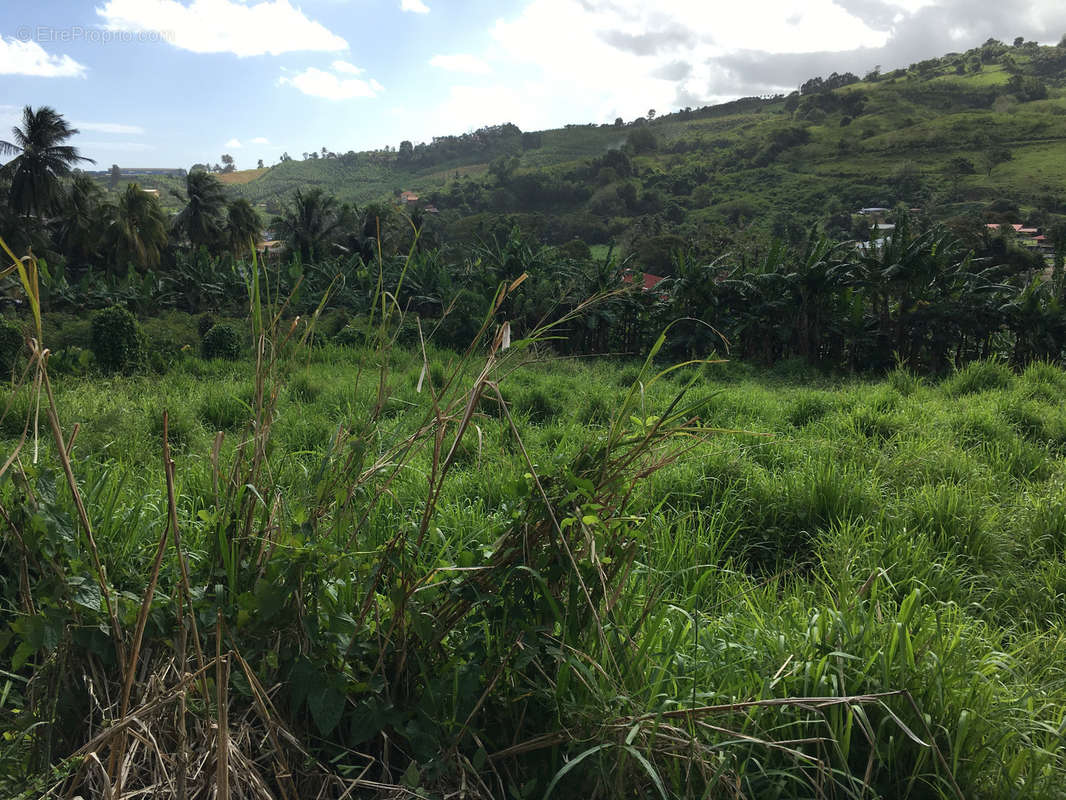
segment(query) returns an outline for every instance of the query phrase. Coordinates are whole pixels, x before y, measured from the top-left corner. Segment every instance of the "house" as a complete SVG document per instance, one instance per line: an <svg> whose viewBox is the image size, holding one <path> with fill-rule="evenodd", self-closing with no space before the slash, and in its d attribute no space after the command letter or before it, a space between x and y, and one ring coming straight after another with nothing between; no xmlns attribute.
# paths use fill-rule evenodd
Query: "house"
<svg viewBox="0 0 1066 800"><path fill-rule="evenodd" d="M635 275L640 274L641 278L641 287L642 291L647 292L654 290L665 278L649 273L636 273L632 270L626 270L622 277L622 282L627 285L633 285L635 282Z"/></svg>
<svg viewBox="0 0 1066 800"><path fill-rule="evenodd" d="M400 203L403 205L412 206L418 203L419 197L417 194L411 191L403 191L400 195Z"/></svg>
<svg viewBox="0 0 1066 800"><path fill-rule="evenodd" d="M1008 224L988 223L985 228L991 232L1001 232L1008 228L1013 232L1016 242L1021 246L1035 250L1046 257L1054 255L1054 247L1046 235L1041 234L1038 228L1026 226L1022 224Z"/></svg>

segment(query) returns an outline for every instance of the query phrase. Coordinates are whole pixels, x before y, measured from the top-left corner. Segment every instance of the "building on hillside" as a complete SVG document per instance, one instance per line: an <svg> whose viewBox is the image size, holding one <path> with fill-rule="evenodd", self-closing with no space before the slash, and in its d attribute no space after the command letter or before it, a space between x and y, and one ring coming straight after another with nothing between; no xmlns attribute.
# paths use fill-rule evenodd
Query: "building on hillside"
<svg viewBox="0 0 1066 800"><path fill-rule="evenodd" d="M411 191L403 191L400 195L400 205L412 206L417 204L419 200L419 196L415 193Z"/></svg>
<svg viewBox="0 0 1066 800"><path fill-rule="evenodd" d="M1033 250L1048 258L1054 256L1054 247L1048 237L1040 232L1039 228L1027 226L1022 224L998 223L989 223L985 226L989 231L1002 233L1008 230L1012 232L1016 242L1022 246Z"/></svg>
<svg viewBox="0 0 1066 800"><path fill-rule="evenodd" d="M858 215L867 219L873 223L884 223L886 216L890 211L890 209L883 207L864 207L859 210Z"/></svg>

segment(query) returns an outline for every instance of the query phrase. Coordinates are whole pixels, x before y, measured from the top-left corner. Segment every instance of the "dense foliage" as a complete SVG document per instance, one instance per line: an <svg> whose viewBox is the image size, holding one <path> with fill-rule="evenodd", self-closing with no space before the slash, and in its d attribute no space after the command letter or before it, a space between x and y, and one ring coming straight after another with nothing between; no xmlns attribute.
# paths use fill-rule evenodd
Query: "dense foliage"
<svg viewBox="0 0 1066 800"><path fill-rule="evenodd" d="M241 354L241 336L233 326L225 323L221 323L212 326L203 336L201 351L202 355L205 359L219 358L226 360L236 360Z"/></svg>
<svg viewBox="0 0 1066 800"><path fill-rule="evenodd" d="M91 332L91 349L100 368L106 372L129 371L135 368L143 362L144 355L144 336L136 319L127 309L117 306L112 306L98 312L92 317Z"/></svg>

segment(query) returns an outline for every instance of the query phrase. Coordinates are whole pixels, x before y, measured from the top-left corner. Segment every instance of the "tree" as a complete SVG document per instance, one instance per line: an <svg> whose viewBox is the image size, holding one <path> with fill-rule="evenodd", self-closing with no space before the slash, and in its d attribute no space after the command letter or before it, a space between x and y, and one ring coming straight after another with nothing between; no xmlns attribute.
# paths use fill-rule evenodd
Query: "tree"
<svg viewBox="0 0 1066 800"><path fill-rule="evenodd" d="M785 98L784 107L785 111L789 113L790 117L793 117L800 104L800 94L798 91L794 91Z"/></svg>
<svg viewBox="0 0 1066 800"><path fill-rule="evenodd" d="M320 187L306 190L298 189L290 202L284 206L281 214L273 220L272 227L280 237L284 239L292 252L297 253L305 263L324 256L338 231L340 220L338 203L335 197L327 194Z"/></svg>
<svg viewBox="0 0 1066 800"><path fill-rule="evenodd" d="M488 170L489 174L495 179L498 184L503 185L509 182L513 176L520 162L517 156L500 156L492 161L489 165Z"/></svg>
<svg viewBox="0 0 1066 800"><path fill-rule="evenodd" d="M990 176L994 168L999 165L1010 161L1014 158L1012 152L1006 147L1002 145L992 145L983 153L983 160L987 171L987 175Z"/></svg>
<svg viewBox="0 0 1066 800"><path fill-rule="evenodd" d="M647 114L647 118L649 122L654 121L656 114L656 109L649 109Z"/></svg>
<svg viewBox="0 0 1066 800"><path fill-rule="evenodd" d="M167 233L166 216L155 197L142 190L138 184L131 182L120 196L116 204L109 209L105 239L111 261L111 265L118 273L125 273L131 264L140 269L152 268L158 266L161 254L167 243Z"/></svg>
<svg viewBox="0 0 1066 800"><path fill-rule="evenodd" d="M245 198L239 198L230 202L227 208L225 227L225 232L228 243L235 255L240 256L248 254L257 243L259 238L261 227L259 216L249 201Z"/></svg>
<svg viewBox="0 0 1066 800"><path fill-rule="evenodd" d="M109 176L109 188L116 189L121 179L121 170L117 164L113 164L110 169Z"/></svg>
<svg viewBox="0 0 1066 800"><path fill-rule="evenodd" d="M400 143L398 151L398 161L401 163L409 163L413 157L413 146L412 142L408 140L405 140Z"/></svg>
<svg viewBox="0 0 1066 800"><path fill-rule="evenodd" d="M281 163L287 162L292 160L291 156L287 152L283 152L279 160Z"/></svg>
<svg viewBox="0 0 1066 800"><path fill-rule="evenodd" d="M175 192L176 197L185 202L185 206L174 219L173 226L175 231L185 236L193 247L205 246L211 249L218 245L222 237L223 222L222 217L226 201L223 185L215 176L203 171L194 171L186 175L186 191L185 196Z"/></svg>
<svg viewBox="0 0 1066 800"><path fill-rule="evenodd" d="M22 126L12 128L13 141L0 141L0 156L14 155L13 159L0 168L0 173L10 181L8 202L14 213L42 217L51 213L60 198L62 180L71 174L73 166L80 162L96 163L89 159L81 156L76 148L63 143L79 132L67 124L63 117L50 107L42 106L35 111L28 105L23 108Z"/></svg>
<svg viewBox="0 0 1066 800"><path fill-rule="evenodd" d="M627 138L626 147L636 154L654 151L658 145L658 141L655 135L650 129L644 128L637 128L631 132Z"/></svg>
<svg viewBox="0 0 1066 800"><path fill-rule="evenodd" d="M614 128L619 129L624 126L624 122L621 117L617 117L614 122L613 125Z"/></svg>
<svg viewBox="0 0 1066 800"><path fill-rule="evenodd" d="M73 179L68 190L64 193L59 213L55 221L54 236L55 243L67 259L68 263L85 264L95 260L99 253L101 242L101 232L106 228L105 209L101 202L102 190L95 180L84 174L76 174Z"/></svg>
<svg viewBox="0 0 1066 800"><path fill-rule="evenodd" d="M221 157L223 167L221 171L228 174L235 170L235 162L233 157L228 154L223 154Z"/></svg>

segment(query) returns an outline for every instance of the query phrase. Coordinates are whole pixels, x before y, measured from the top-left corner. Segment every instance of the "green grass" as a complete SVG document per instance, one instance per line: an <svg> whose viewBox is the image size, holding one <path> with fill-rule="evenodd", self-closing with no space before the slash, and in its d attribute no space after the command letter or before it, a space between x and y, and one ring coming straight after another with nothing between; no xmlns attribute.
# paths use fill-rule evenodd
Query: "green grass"
<svg viewBox="0 0 1066 800"><path fill-rule="evenodd" d="M802 757L816 752L837 770L838 790L876 797L963 796L1061 798L1066 769L1063 750L1066 583L1066 414L1060 400L1066 372L1043 364L1019 376L992 362L974 365L939 385L923 384L902 372L883 382L775 377L736 364L702 369L690 393L706 401L702 422L721 431L637 484L628 505L634 558L611 619L631 640L598 669L552 644L572 623L564 620L538 634L516 619L499 623L530 644L546 637L529 656L548 673L514 691L515 708L525 708L524 736L562 726L573 735L506 764L541 797L555 776L557 796L614 793L623 778L639 795L660 784L673 797L703 786L709 796L729 796L728 785L762 798L814 794L818 770ZM214 547L211 441L223 430L222 464L249 441L242 430L253 396L251 364L207 363L189 355L163 379L60 377L56 397L60 420L84 424L72 453L105 564L131 625L166 507L160 459L161 411L170 409L182 535L197 573ZM416 524L433 464L429 450L410 460L358 530L358 553L307 540L302 532L339 430L358 427L375 401L377 383L358 380L360 353L330 346L312 352L278 396L270 453L277 520L287 520L283 564L309 563L330 614L355 614L347 582L367 570L394 532ZM442 489L426 545L408 554L445 570L482 564L516 516L530 473L504 415L490 406L477 415ZM603 440L612 413L639 372L638 365L545 360L517 366L502 385L536 472L561 481L584 448ZM456 768L433 750L471 711L465 681L474 680L476 700L495 667L457 664L444 685L426 684L413 694L423 709L381 724L405 742L401 766L379 775L434 791ZM359 443L368 459L384 454L387 442L412 433L428 407L428 391L415 392L422 360L412 352L394 351L377 438ZM341 728L336 733L313 702L310 720L286 687L278 698L290 720L304 719L321 752L345 759L340 731L378 712L351 683L339 686ZM868 695L898 691L908 694L808 711L791 705L673 720L674 728L656 729L661 715L744 700ZM235 637L247 639L278 601L260 581L231 610ZM681 380L645 384L630 416L642 420L665 409ZM430 349L430 374L438 384L457 357ZM478 733L488 754L508 746L488 728ZM0 705L0 723L17 737L22 723ZM40 481L52 461L47 444L41 466L25 468ZM460 739L461 752L478 759L479 745ZM168 557L161 580L173 586L175 565ZM16 489L7 481L0 494L9 509ZM478 665L483 641L461 663ZM9 446L16 429L5 422L0 432ZM775 749L764 741L811 740ZM598 745L578 767L562 766ZM870 787L858 791L870 759ZM546 701L555 721L538 716ZM164 595L153 615L171 608Z"/></svg>

